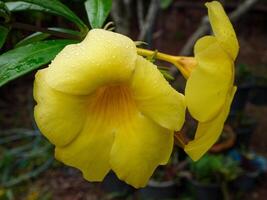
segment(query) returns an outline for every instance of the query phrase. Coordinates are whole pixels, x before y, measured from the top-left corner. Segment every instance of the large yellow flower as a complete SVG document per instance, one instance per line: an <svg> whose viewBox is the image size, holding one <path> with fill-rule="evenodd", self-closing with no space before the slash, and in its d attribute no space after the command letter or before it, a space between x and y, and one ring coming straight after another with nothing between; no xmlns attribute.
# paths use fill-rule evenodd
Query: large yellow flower
<svg viewBox="0 0 267 200"><path fill-rule="evenodd" d="M56 158L66 164L80 169L87 180L100 182L111 169L116 173L118 177L137 188L145 186L149 178L158 165L166 164L170 156L173 145L173 132L181 128L184 122L185 108L184 96L179 93L172 88L153 64L137 54L134 42L127 37L116 33L99 29L95 29L90 31L85 39L80 43L67 46L57 55L48 68L41 70L37 72L34 87L34 97L37 103L35 107L35 117L37 124L41 131L55 146L55 154Z"/></svg>
<svg viewBox="0 0 267 200"><path fill-rule="evenodd" d="M186 84L185 95L186 104L191 115L199 122L194 140L190 142L185 146L185 150L193 160L198 160L216 141L222 132L223 126L229 112L231 103L236 90L234 83L234 62L238 53L239 47L235 32L223 8L219 2L214 1L210 3L207 3L209 18L214 34L214 36L205 36L198 40L194 48L194 52L197 65L192 72Z"/></svg>

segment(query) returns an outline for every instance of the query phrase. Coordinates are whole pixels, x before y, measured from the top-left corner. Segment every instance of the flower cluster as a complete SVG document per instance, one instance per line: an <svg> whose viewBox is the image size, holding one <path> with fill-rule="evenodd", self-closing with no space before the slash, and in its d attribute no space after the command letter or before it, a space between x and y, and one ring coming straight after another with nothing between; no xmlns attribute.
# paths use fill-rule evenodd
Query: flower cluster
<svg viewBox="0 0 267 200"><path fill-rule="evenodd" d="M34 111L36 122L40 130L55 146L55 154L56 158L66 164L80 169L87 180L92 181L101 181L111 169L121 179L137 188L145 186L156 167L167 163L173 148L174 132L180 130L184 124L186 107L199 124L194 140L189 142L184 149L194 161L199 159L216 141L220 134L236 89L233 85L234 77L234 63L238 50L238 43L232 26L221 5L217 2L207 3L211 25L215 35L202 37L195 46L194 68L191 69L187 82L184 95L172 88L154 64L139 55L134 42L126 36L100 29L92 29L81 43L66 46L56 57L48 67L37 72L34 87L34 97L37 103Z"/></svg>

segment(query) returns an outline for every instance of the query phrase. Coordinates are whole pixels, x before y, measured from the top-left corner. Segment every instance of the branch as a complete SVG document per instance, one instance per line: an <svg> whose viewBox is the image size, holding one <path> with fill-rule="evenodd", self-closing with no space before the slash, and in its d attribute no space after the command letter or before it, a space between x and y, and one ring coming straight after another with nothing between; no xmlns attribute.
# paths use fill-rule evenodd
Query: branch
<svg viewBox="0 0 267 200"><path fill-rule="evenodd" d="M144 11L143 4L143 0L137 0L137 11L138 23L139 27L143 27L144 25Z"/></svg>
<svg viewBox="0 0 267 200"><path fill-rule="evenodd" d="M201 21L201 23L198 28L190 37L187 41L186 43L180 52L181 55L190 55L193 47L195 43L197 40L198 39L210 30L209 22L208 17L209 16L204 16Z"/></svg>
<svg viewBox="0 0 267 200"><path fill-rule="evenodd" d="M230 19L234 22L236 21L247 12L259 1L257 0L247 0L242 3L244 4L242 4L235 9L237 10L235 10L229 15Z"/></svg>
<svg viewBox="0 0 267 200"><path fill-rule="evenodd" d="M116 31L125 35L128 35L130 30L129 29L130 25L131 11L131 4L132 0L115 0L117 1L113 1L112 6L111 15L116 25Z"/></svg>
<svg viewBox="0 0 267 200"><path fill-rule="evenodd" d="M207 16L204 16L199 27L192 35L188 40L180 52L181 55L190 55L192 51L192 49L197 39L206 34L210 29L208 18ZM259 0L246 0L241 4L232 12L229 15L230 20L234 22L236 21L242 16L250 10L258 1Z"/></svg>
<svg viewBox="0 0 267 200"><path fill-rule="evenodd" d="M203 9L203 2L192 2L178 1L173 4L173 8L174 7L178 9ZM267 5L261 4L254 6L251 10L255 11L256 12L267 12ZM232 10L236 9L240 4L241 3L235 2L228 2L224 4L224 8Z"/></svg>
<svg viewBox="0 0 267 200"><path fill-rule="evenodd" d="M151 0L149 7L148 12L146 16L145 22L144 22L142 27L139 28L141 28L140 33L138 39L139 40L143 41L148 31L151 30L152 27L156 18L157 12L159 8L159 0Z"/></svg>

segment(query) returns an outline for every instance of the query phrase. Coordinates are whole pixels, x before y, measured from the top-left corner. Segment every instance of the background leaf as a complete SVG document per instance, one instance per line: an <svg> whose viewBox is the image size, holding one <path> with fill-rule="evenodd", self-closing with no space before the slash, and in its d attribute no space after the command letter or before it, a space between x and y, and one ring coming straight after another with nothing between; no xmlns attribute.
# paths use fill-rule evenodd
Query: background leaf
<svg viewBox="0 0 267 200"><path fill-rule="evenodd" d="M49 9L42 8L41 6L38 6L30 3L19 1L15 2L7 2L5 3L7 7L11 12L15 12L29 10L35 10L39 11L50 12Z"/></svg>
<svg viewBox="0 0 267 200"><path fill-rule="evenodd" d="M24 1L12 2L7 2L6 4L8 8L12 11L32 10L35 10L47 12L58 15L62 16L76 24L84 35L88 30L87 26L83 23L81 19L66 6L59 1L57 0L22 0Z"/></svg>
<svg viewBox="0 0 267 200"><path fill-rule="evenodd" d="M171 5L172 1L173 0L160 0L160 6L162 9L166 9Z"/></svg>
<svg viewBox="0 0 267 200"><path fill-rule="evenodd" d="M37 32L35 33L34 33L28 36L19 42L15 45L15 48L26 45L36 42L41 41L49 37L51 35L47 33Z"/></svg>
<svg viewBox="0 0 267 200"><path fill-rule="evenodd" d="M57 27L51 27L47 29L50 30L56 31L62 33L66 33L72 35L78 36L81 34L77 31L76 31L69 29Z"/></svg>
<svg viewBox="0 0 267 200"><path fill-rule="evenodd" d="M7 27L3 26L0 25L0 49L1 49L5 42L8 34L9 30Z"/></svg>
<svg viewBox="0 0 267 200"><path fill-rule="evenodd" d="M90 24L92 28L101 28L103 24L108 16L112 6L112 0L88 0L85 2L85 6L87 14Z"/></svg>
<svg viewBox="0 0 267 200"><path fill-rule="evenodd" d="M15 48L26 45L36 42L44 40L51 36L52 35L48 33L36 32L26 37L20 41L15 45ZM47 30L57 31L59 33L65 33L70 35L79 36L80 33L77 31L75 31L68 29L56 27L49 27L51 28L47 28Z"/></svg>
<svg viewBox="0 0 267 200"><path fill-rule="evenodd" d="M49 40L45 41L42 41L31 44L14 49L9 51L5 53L0 56L0 86L2 86L8 82L29 72L33 70L50 62L65 46L69 44L76 43L76 41L70 40Z"/></svg>

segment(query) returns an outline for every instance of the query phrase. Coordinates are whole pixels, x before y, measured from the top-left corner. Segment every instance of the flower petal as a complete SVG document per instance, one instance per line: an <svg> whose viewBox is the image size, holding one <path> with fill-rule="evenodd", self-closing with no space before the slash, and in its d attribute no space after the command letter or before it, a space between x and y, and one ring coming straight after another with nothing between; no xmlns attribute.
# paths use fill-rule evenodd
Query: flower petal
<svg viewBox="0 0 267 200"><path fill-rule="evenodd" d="M191 115L196 119L201 122L205 122L210 120L216 116L221 109L224 104L227 94L232 83L233 77L233 62L224 50L218 43L214 37L210 36L207 36L202 38L196 43L195 48L195 56L198 63L197 67L193 71L187 81L185 91L185 101Z"/></svg>
<svg viewBox="0 0 267 200"><path fill-rule="evenodd" d="M219 2L215 1L204 4L207 5L209 18L212 28L217 40L219 41L222 46L228 53L234 61L237 56L239 48L239 46L237 38L235 32L231 23L222 6Z"/></svg>
<svg viewBox="0 0 267 200"><path fill-rule="evenodd" d="M70 142L76 137L83 127L86 116L86 102L87 98L83 96L74 96L65 94L57 91L49 87L45 79L45 76L47 72L47 69L43 70L39 70L36 75L36 78L34 84L34 99L36 100L37 104L34 109L34 114L35 120L39 128L44 135L54 144L60 146L64 146Z"/></svg>
<svg viewBox="0 0 267 200"><path fill-rule="evenodd" d="M198 126L194 140L189 142L185 147L184 149L187 154L195 161L201 158L208 150L218 139L223 129L224 125L224 123L229 113L232 100L236 91L236 87L233 87L231 93L227 98L224 106L223 109L219 115L211 121L204 123L199 122Z"/></svg>
<svg viewBox="0 0 267 200"><path fill-rule="evenodd" d="M157 123L166 128L172 130L180 130L184 122L185 116L185 107L184 96L171 87L169 83L165 79L156 66L142 57L138 55L136 63L136 68L133 77L131 85L131 90L132 88L134 98L136 102L137 106L142 113L152 119Z"/></svg>
<svg viewBox="0 0 267 200"><path fill-rule="evenodd" d="M148 118L147 118L140 113L137 113L131 117L133 117L131 121L121 125L121 127L116 134L113 146L111 152L111 159L110 161L112 169L117 175L120 179L137 188L145 186L156 167L160 164L165 164L168 162L173 146L173 132L163 128Z"/></svg>
<svg viewBox="0 0 267 200"><path fill-rule="evenodd" d="M98 118L94 118L94 116L90 116L88 119L84 128L77 138L71 143L69 145L62 147L56 147L55 152L55 157L62 162L67 165L78 168L82 171L84 178L90 181L102 181L103 179L110 169L109 159L110 152L114 137L112 128L109 126L103 123Z"/></svg>
<svg viewBox="0 0 267 200"><path fill-rule="evenodd" d="M100 29L93 29L88 34L86 38L80 43L66 46L56 57L49 66L49 70L46 78L49 85L54 88L65 93L76 94L81 94L85 95L89 94L97 88L106 84L117 83L128 81L131 76L135 66L135 62L137 54L135 45L133 41L127 37L113 32Z"/></svg>
<svg viewBox="0 0 267 200"><path fill-rule="evenodd" d="M131 119L132 113L136 113L137 109L132 98L131 92L127 86L123 85L114 85L112 86L107 86L99 88L93 93L90 95L90 99L88 99L87 118L86 124L84 128L77 138L73 142L66 146L56 148L56 157L64 163L77 168L81 170L85 178L90 181L101 181L110 169L110 163L109 165L111 147L113 143L114 135L117 133L118 127Z"/></svg>

